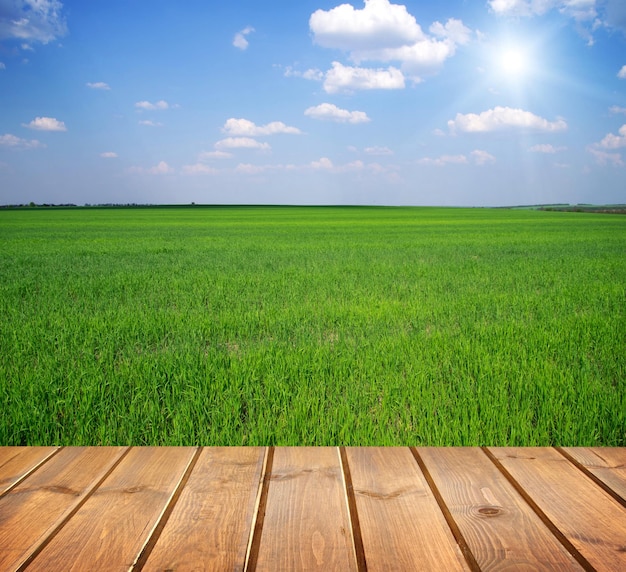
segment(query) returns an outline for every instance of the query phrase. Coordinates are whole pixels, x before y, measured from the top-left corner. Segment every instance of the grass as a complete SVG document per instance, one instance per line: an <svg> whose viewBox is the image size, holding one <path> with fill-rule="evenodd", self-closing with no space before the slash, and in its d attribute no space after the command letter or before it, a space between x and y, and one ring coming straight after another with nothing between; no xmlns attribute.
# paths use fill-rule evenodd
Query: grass
<svg viewBox="0 0 626 572"><path fill-rule="evenodd" d="M145 208L139 209L0 210L0 445L80 444L229 445L626 445L626 218L621 216L492 209L300 207Z"/></svg>

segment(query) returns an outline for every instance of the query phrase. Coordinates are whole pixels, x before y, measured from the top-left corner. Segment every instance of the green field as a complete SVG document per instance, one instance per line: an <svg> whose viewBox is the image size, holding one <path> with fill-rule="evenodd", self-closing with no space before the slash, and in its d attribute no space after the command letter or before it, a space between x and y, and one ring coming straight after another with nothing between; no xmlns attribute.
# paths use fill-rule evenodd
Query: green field
<svg viewBox="0 0 626 572"><path fill-rule="evenodd" d="M528 210L343 207L175 207L110 209L3 209L0 218L0 445L80 444L249 445L626 445L626 217L617 215L546 212Z"/></svg>

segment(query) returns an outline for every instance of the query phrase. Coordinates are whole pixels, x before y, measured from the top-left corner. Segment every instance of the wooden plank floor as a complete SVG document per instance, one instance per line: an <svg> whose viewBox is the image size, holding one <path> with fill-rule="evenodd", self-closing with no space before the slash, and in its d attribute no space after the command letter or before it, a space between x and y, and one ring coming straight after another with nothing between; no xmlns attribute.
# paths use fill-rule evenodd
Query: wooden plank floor
<svg viewBox="0 0 626 572"><path fill-rule="evenodd" d="M626 448L279 448L127 448L123 447L63 448L0 448L0 571L27 570L57 571L142 570L159 571L220 570L371 570L603 570L626 571Z"/></svg>

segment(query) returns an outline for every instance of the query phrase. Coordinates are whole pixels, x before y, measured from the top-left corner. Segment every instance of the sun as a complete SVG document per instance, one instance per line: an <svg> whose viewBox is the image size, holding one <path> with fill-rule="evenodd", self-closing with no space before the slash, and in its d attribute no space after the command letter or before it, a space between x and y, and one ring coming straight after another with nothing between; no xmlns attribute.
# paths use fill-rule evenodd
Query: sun
<svg viewBox="0 0 626 572"><path fill-rule="evenodd" d="M529 70L529 59L527 54L522 48L516 47L507 47L500 51L497 59L499 69L503 74L512 78L520 78L525 75L526 75Z"/></svg>

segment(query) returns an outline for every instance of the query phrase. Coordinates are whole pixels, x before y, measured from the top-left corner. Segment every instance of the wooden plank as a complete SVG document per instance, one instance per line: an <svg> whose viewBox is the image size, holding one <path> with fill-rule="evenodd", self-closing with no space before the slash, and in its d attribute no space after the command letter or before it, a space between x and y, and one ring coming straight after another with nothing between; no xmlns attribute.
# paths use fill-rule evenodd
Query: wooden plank
<svg viewBox="0 0 626 572"><path fill-rule="evenodd" d="M131 449L120 463L80 509L33 561L28 570L62 570L66 571L89 570L129 569L148 540L191 461L195 452L194 448L144 447Z"/></svg>
<svg viewBox="0 0 626 572"><path fill-rule="evenodd" d="M119 448L64 448L39 470L31 475L0 499L0 570L13 570L28 560L48 538L72 513L119 459L126 449Z"/></svg>
<svg viewBox="0 0 626 572"><path fill-rule="evenodd" d="M347 448L346 451L355 498L368 571L437 569L449 571L456 570L469 570L468 566L424 477L408 448L378 448Z"/></svg>
<svg viewBox="0 0 626 572"><path fill-rule="evenodd" d="M356 559L338 448L314 447L282 448L275 448L263 527L261 534L256 571L294 570L356 570Z"/></svg>
<svg viewBox="0 0 626 572"><path fill-rule="evenodd" d="M480 568L494 570L523 568L541 570L559 569L580 570L580 566L551 533L484 453L480 448L417 448L418 453L463 537Z"/></svg>
<svg viewBox="0 0 626 572"><path fill-rule="evenodd" d="M615 493L624 502L626 502L626 448L575 448L567 447L562 450L570 456L585 469Z"/></svg>
<svg viewBox="0 0 626 572"><path fill-rule="evenodd" d="M257 493L261 482L265 449L261 448L233 447L214 447L203 450L170 517L144 567L144 571L175 570L179 572L195 570L243 570L256 504Z"/></svg>
<svg viewBox="0 0 626 572"><path fill-rule="evenodd" d="M554 449L538 448L489 448L490 452L546 516L597 570L626 570L626 510L615 500Z"/></svg>
<svg viewBox="0 0 626 572"><path fill-rule="evenodd" d="M35 470L59 448L55 447L0 447L0 496L30 473Z"/></svg>

